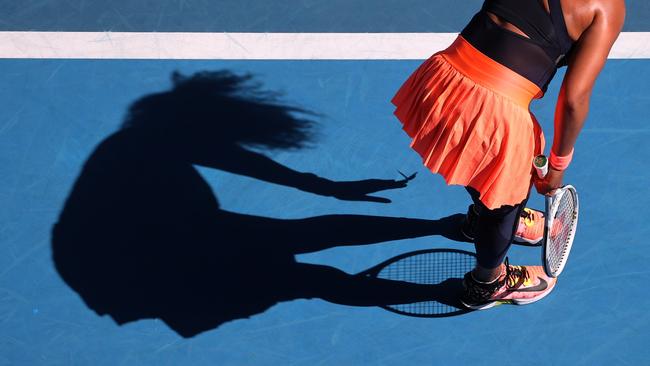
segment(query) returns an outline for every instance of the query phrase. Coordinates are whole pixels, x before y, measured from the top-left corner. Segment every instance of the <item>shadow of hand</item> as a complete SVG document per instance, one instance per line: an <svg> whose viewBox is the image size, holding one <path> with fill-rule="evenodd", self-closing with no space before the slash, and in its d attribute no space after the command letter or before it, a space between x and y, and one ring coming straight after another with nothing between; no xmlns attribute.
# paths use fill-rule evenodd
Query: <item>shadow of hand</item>
<svg viewBox="0 0 650 366"><path fill-rule="evenodd" d="M319 178L320 184L312 186L315 193L333 197L341 200L352 201L362 201L382 203L390 203L391 200L383 197L371 196L370 194L386 190L405 188L409 181L415 178L415 173L409 177L400 180L378 179L370 179L355 181L342 181L338 182L325 179Z"/></svg>

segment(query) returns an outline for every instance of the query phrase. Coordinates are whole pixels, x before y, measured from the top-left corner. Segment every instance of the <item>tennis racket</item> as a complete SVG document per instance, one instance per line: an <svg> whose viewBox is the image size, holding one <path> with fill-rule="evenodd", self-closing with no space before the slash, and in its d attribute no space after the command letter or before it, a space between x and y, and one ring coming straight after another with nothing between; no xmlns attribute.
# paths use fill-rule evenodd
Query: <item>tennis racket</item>
<svg viewBox="0 0 650 366"><path fill-rule="evenodd" d="M419 317L445 317L462 314L468 312L458 300L458 295L462 290L462 277L476 266L476 255L470 252L452 249L429 249L406 253L389 259L363 272L362 274L383 279L421 284L432 285L431 296L431 301L416 302L403 304L381 305L384 309L398 314Z"/></svg>
<svg viewBox="0 0 650 366"><path fill-rule="evenodd" d="M558 277L564 269L570 253L574 239L578 222L579 206L577 191L572 185L566 185L550 192L545 198L545 219L544 236L542 242L542 261L546 274L552 277ZM542 180L548 172L548 159L543 155L538 155L534 160L534 165L538 175Z"/></svg>

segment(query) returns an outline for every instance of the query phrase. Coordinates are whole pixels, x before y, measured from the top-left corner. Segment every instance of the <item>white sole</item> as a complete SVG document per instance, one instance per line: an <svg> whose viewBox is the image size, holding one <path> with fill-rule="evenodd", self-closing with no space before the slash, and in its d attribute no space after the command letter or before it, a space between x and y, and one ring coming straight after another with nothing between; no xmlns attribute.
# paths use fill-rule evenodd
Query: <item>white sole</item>
<svg viewBox="0 0 650 366"><path fill-rule="evenodd" d="M522 244L526 244L532 246L540 246L543 238L539 238L539 240L535 241L530 240L520 237L516 237L512 239L514 243Z"/></svg>
<svg viewBox="0 0 650 366"><path fill-rule="evenodd" d="M500 301L494 301L486 304L480 305L469 305L465 303L461 300L460 302L467 308L473 310L485 310L491 308L500 304Z"/></svg>
<svg viewBox="0 0 650 366"><path fill-rule="evenodd" d="M516 299L496 300L485 304L479 305L469 305L460 300L461 303L466 307L473 310L484 310L489 309L498 305L504 304L523 305L527 305L538 301L542 299L554 290L555 283L550 290L546 291L537 297L529 299Z"/></svg>
<svg viewBox="0 0 650 366"><path fill-rule="evenodd" d="M554 284L553 287L539 296L531 299L519 299L511 300L512 304L519 305L525 305L533 303L538 301L542 299L552 292L554 288Z"/></svg>

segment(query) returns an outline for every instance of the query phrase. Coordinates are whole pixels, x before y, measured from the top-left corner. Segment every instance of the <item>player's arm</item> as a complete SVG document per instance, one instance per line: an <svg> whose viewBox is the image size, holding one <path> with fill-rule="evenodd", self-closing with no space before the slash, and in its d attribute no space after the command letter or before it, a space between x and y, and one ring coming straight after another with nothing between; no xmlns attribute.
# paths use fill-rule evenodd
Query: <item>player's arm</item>
<svg viewBox="0 0 650 366"><path fill-rule="evenodd" d="M622 28L625 16L624 0L606 0L596 2L593 19L576 44L567 69L560 91L556 107L552 151L556 156L566 156L572 153L576 141L586 119L588 113L591 94L597 77L603 68L609 53ZM538 184L538 191L543 194L562 185L563 171L556 170L551 167L544 181Z"/></svg>

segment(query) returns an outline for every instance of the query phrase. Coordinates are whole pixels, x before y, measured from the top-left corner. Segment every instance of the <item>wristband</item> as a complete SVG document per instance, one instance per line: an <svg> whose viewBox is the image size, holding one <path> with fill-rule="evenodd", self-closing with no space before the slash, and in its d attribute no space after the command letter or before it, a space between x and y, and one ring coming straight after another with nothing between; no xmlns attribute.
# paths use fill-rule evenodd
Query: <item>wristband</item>
<svg viewBox="0 0 650 366"><path fill-rule="evenodd" d="M572 149L570 153L567 155L563 156L559 156L554 153L552 149L551 148L551 152L549 160L550 165L553 169L562 171L566 169L569 165L572 159L574 151L574 149Z"/></svg>

